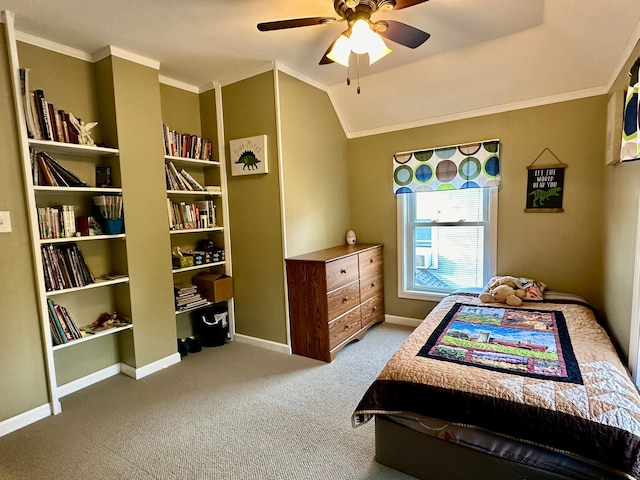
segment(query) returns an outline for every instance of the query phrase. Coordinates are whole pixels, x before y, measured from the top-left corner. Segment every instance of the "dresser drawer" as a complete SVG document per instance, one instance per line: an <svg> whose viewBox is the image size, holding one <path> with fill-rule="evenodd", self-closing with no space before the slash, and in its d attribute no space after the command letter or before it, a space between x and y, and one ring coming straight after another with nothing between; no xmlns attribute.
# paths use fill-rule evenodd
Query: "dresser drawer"
<svg viewBox="0 0 640 480"><path fill-rule="evenodd" d="M332 261L326 263L326 274L327 292L351 283L359 278L358 265L358 255L352 255L347 257Z"/></svg>
<svg viewBox="0 0 640 480"><path fill-rule="evenodd" d="M383 276L382 271L380 272L360 279L360 301L363 303L369 299L379 294L383 293Z"/></svg>
<svg viewBox="0 0 640 480"><path fill-rule="evenodd" d="M351 309L360 303L360 291L359 282L356 281L348 285L339 289L335 290L327 295L328 313L328 320L331 320L341 315L345 312Z"/></svg>
<svg viewBox="0 0 640 480"><path fill-rule="evenodd" d="M378 321L384 321L384 295L381 293L365 303L364 302L361 306L362 327Z"/></svg>
<svg viewBox="0 0 640 480"><path fill-rule="evenodd" d="M329 324L329 341L330 349L332 349L351 336L360 330L361 326L361 317L360 306L350 312L338 318Z"/></svg>
<svg viewBox="0 0 640 480"><path fill-rule="evenodd" d="M359 273L361 278L371 275L378 272L381 272L383 267L383 259L382 248L378 247L361 253L358 255L359 267Z"/></svg>

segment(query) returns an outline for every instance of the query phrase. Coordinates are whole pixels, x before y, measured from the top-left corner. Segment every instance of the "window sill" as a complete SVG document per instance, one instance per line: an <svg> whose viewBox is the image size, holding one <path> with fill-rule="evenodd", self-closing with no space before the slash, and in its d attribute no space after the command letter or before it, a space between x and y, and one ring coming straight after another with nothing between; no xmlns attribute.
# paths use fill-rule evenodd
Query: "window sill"
<svg viewBox="0 0 640 480"><path fill-rule="evenodd" d="M416 300L438 302L444 298L450 294L446 293L424 292L410 291L403 291L398 293L398 297L401 298Z"/></svg>

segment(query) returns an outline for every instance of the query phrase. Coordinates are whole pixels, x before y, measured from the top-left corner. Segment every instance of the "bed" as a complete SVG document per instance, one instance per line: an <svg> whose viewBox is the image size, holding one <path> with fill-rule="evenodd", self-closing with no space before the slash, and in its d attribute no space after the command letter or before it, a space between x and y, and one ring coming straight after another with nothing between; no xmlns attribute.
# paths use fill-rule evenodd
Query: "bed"
<svg viewBox="0 0 640 480"><path fill-rule="evenodd" d="M420 478L468 479L472 478L537 479L640 479L640 395L604 330L598 322L595 310L579 297L548 292L541 301L527 301L517 308L495 303L483 305L473 293L455 293L443 299L398 349L364 395L351 416L355 428L375 418L376 461Z"/></svg>

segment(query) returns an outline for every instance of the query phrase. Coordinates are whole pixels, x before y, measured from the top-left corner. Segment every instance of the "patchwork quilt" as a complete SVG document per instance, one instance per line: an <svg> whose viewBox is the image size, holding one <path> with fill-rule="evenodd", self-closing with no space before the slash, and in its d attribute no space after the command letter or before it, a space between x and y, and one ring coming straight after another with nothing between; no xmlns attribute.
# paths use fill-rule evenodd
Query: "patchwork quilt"
<svg viewBox="0 0 640 480"><path fill-rule="evenodd" d="M482 304L474 295L451 295L441 301L393 356L363 397L352 416L354 426L363 425L376 414L417 414L441 419L455 424L488 431L510 438L558 451L595 465L625 478L640 479L640 395L604 330L598 323L591 306L577 301L525 303L517 308L494 304Z"/></svg>

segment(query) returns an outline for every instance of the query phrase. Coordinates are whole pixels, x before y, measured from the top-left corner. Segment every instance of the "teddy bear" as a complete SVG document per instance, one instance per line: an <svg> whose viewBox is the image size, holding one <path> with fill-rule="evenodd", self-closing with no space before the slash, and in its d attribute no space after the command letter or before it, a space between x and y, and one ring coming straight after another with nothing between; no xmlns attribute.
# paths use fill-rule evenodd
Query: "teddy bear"
<svg viewBox="0 0 640 480"><path fill-rule="evenodd" d="M479 296L479 300L484 303L505 303L511 306L521 306L526 293L521 282L517 278L510 276L504 276L495 278L490 284Z"/></svg>

